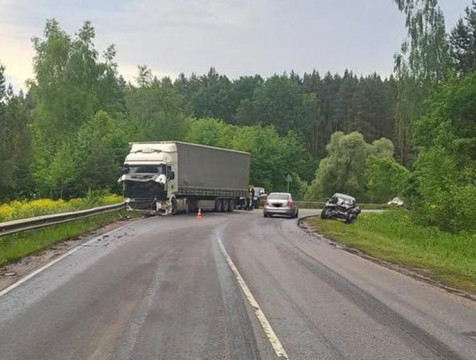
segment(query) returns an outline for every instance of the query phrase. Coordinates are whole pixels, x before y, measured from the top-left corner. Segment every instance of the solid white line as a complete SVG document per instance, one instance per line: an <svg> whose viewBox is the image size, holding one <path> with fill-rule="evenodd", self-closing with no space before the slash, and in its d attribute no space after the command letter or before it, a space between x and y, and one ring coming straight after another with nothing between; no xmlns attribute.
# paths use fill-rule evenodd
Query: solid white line
<svg viewBox="0 0 476 360"><path fill-rule="evenodd" d="M289 358L276 334L275 333L266 317L244 280L228 254L219 236L217 239L219 247L227 262L235 276L242 290L250 304L255 311L255 314L257 317L278 358L283 359L289 359Z"/></svg>
<svg viewBox="0 0 476 360"><path fill-rule="evenodd" d="M119 230L129 225L129 223L118 228L114 229L109 232L105 233L90 240L85 243L81 244L62 255L56 259L47 264L31 273L8 287L0 291L0 297L5 295L27 281L45 270L58 262L71 255L83 247L97 240L105 235Z"/></svg>

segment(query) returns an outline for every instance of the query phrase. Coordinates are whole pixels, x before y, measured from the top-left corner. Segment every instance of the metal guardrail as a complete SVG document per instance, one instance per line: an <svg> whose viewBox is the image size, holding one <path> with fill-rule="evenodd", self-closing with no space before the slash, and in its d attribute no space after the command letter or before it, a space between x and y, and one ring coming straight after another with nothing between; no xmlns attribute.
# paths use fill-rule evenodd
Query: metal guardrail
<svg viewBox="0 0 476 360"><path fill-rule="evenodd" d="M15 233L44 227L54 225L88 217L95 215L102 214L118 210L125 207L125 202L117 204L109 205L84 210L48 215L44 215L36 217L21 219L0 223L0 237L3 236Z"/></svg>

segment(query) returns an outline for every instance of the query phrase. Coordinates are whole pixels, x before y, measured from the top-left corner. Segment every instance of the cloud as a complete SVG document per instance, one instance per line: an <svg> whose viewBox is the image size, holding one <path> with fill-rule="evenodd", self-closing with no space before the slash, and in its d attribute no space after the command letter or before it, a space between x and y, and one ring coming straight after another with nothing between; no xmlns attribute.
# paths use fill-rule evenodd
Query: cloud
<svg viewBox="0 0 476 360"><path fill-rule="evenodd" d="M205 73L211 65L232 78L242 75L258 73L265 76L293 69L298 72L311 71L315 68L321 71L342 72L347 68L352 69L358 74L376 71L388 75L393 68L393 54L399 50L400 44L405 37L404 18L390 0L297 0L293 1L277 0L67 0L0 0L0 60L7 68L7 74L19 84L32 76L32 59L34 54L31 45L30 37L42 35L46 19L55 17L66 32L74 34L86 19L91 20L96 30L96 47L100 52L113 42L116 46L118 67L126 79L131 80L137 75L136 64L147 64L157 75L164 74L174 76L179 73ZM461 13L469 0L439 0L451 24Z"/></svg>
<svg viewBox="0 0 476 360"><path fill-rule="evenodd" d="M256 1L210 0L197 1L189 0L181 1L155 0L140 1L132 2L124 9L123 15L123 19L129 26L133 26L137 25L144 26L151 30L169 28L192 28L196 30L200 28L219 29L225 27L233 27L246 25L246 23L253 19L253 13L260 1Z"/></svg>
<svg viewBox="0 0 476 360"><path fill-rule="evenodd" d="M7 81L11 82L15 89L25 88L24 82L29 78L33 78L32 61L34 54L28 34L26 34L23 28L19 28L11 25L4 25L0 27L0 61L6 68L5 73L7 77Z"/></svg>
<svg viewBox="0 0 476 360"><path fill-rule="evenodd" d="M240 32L252 24L258 11L260 1L241 0L169 1L165 0L123 1L115 1L77 0L60 2L51 0L0 0L0 60L7 66L7 74L16 79L23 79L22 83L33 76L32 67L33 52L30 40L32 36L41 36L47 18L56 18L64 30L71 34L76 32L84 20L89 19L96 28L96 45L100 51L113 42L118 50L117 61L121 72L126 79L131 80L137 75L136 64L146 64L152 68L155 74L175 77L181 71L205 71L211 64L209 56L214 56L205 50L212 42L221 47L225 45L218 35L235 31Z"/></svg>

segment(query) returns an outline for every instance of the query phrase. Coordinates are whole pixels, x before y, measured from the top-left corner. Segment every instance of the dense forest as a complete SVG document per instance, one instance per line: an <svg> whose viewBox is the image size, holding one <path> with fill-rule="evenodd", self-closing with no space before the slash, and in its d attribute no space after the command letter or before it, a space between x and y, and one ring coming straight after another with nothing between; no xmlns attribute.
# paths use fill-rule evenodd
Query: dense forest
<svg viewBox="0 0 476 360"><path fill-rule="evenodd" d="M0 94L4 100L4 146L9 152L3 152L2 166L5 170L0 189L0 197L4 199L35 194L39 196L68 197L84 194L90 188L113 188L117 175L130 141L183 140L250 151L253 155L252 181L271 189L283 188L285 175L290 172L296 178L295 185L312 180L318 160L326 155L325 145L335 131L360 131L369 140L385 137L393 139L396 85L393 78L383 80L376 74L366 77L358 77L348 70L342 75L326 73L323 77L316 71L300 76L293 72L273 76L265 79L258 75L241 77L233 80L211 68L207 74L186 76L182 73L173 81L168 78L157 79L146 66L139 66L136 84L126 83L117 70L114 46L109 47L101 56L94 45L95 31L91 23L86 22L74 37L65 33L56 20L48 20L42 38L34 38L35 55L34 62L35 79L30 82L28 94L13 94L11 88ZM9 131L16 135L10 138Z"/></svg>
<svg viewBox="0 0 476 360"><path fill-rule="evenodd" d="M115 183L130 141L182 140L252 152L251 181L270 190L284 190L286 173L293 176L292 189L300 198L312 200L325 198L335 191L352 193L362 201L385 201L397 195L404 196L424 222L438 224L443 217L455 218L446 223L449 230L467 229L470 220L466 215L476 200L476 6L474 0L453 29L447 34L443 15L436 0L393 0L406 18L408 36L394 60L394 74L387 79L375 74L359 77L349 69L342 74L320 73L315 69L301 75L293 71L265 78L259 75L229 78L212 67L206 74L181 74L175 79L157 78L147 66L139 66L136 81L127 83L118 71L114 45L101 52L94 46L95 28L87 20L74 35L66 33L55 19L47 20L42 36L33 38L35 54L33 60L34 78L28 81L27 91L15 93L5 81L5 68L0 66L0 201L43 196L67 198L84 195L89 189L121 191Z"/></svg>

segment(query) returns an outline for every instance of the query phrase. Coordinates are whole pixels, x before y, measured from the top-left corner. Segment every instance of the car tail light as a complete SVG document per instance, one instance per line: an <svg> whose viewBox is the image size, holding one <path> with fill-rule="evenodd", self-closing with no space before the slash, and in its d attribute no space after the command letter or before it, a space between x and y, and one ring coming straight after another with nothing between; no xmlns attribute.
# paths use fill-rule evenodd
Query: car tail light
<svg viewBox="0 0 476 360"><path fill-rule="evenodd" d="M287 204L288 207L292 207L293 205L293 201L288 199Z"/></svg>

